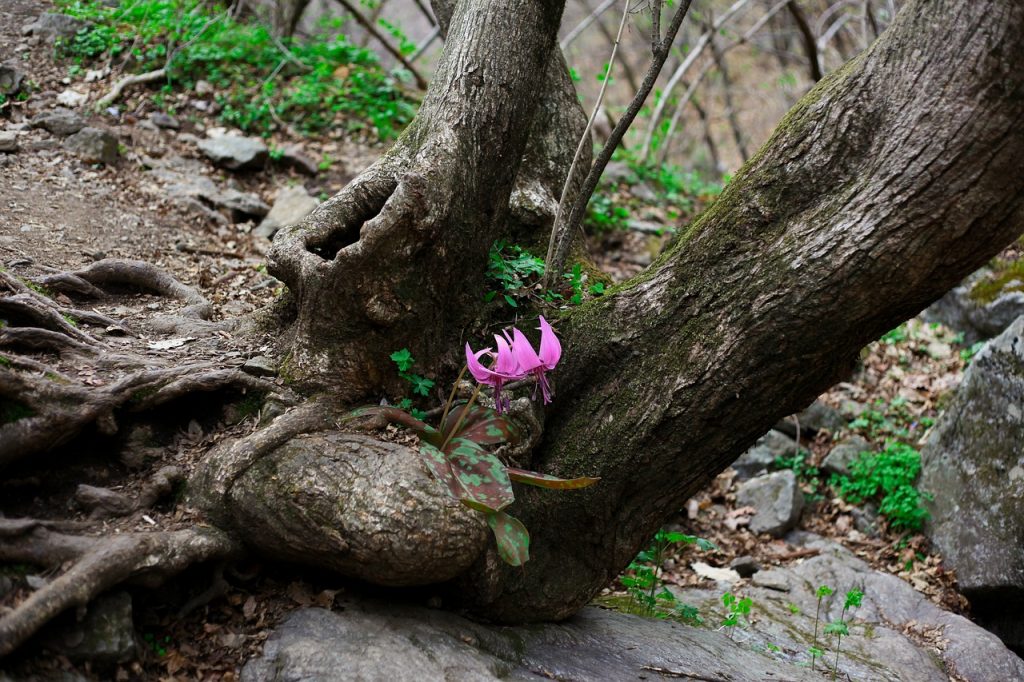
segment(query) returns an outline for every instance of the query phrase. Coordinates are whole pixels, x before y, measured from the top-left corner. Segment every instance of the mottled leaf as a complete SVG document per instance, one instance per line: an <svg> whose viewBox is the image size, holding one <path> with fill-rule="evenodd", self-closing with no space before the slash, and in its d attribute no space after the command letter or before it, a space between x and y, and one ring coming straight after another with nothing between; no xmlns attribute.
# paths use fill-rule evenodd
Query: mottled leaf
<svg viewBox="0 0 1024 682"><path fill-rule="evenodd" d="M521 433L514 423L502 416L492 409L477 405L472 405L461 424L455 436L471 440L481 445L512 443L518 443L521 437ZM465 409L465 404L456 407L449 412L441 431L447 434L457 425Z"/></svg>
<svg viewBox="0 0 1024 682"><path fill-rule="evenodd" d="M427 443L420 443L419 454L434 478L442 484L453 498L458 500L464 496L464 490L458 481L446 456L436 447Z"/></svg>
<svg viewBox="0 0 1024 682"><path fill-rule="evenodd" d="M516 518L504 512L499 512L487 514L487 520L496 540L498 552L503 561L513 566L520 566L529 560L529 533L523 524Z"/></svg>
<svg viewBox="0 0 1024 682"><path fill-rule="evenodd" d="M455 438L446 449L447 458L456 479L463 489L460 499L467 507L486 512L496 512L511 504L515 497L504 464L494 455L485 451L478 443L462 438Z"/></svg>
<svg viewBox="0 0 1024 682"><path fill-rule="evenodd" d="M509 478L513 481L538 487L553 489L576 489L588 487L598 482L601 478L587 477L582 477L570 479L565 479L541 473L509 467L506 471Z"/></svg>

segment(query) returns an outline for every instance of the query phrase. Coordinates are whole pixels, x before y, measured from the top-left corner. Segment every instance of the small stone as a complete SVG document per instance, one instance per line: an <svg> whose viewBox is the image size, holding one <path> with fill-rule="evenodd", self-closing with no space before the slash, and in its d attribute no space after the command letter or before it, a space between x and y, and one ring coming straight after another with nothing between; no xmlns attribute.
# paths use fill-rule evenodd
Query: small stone
<svg viewBox="0 0 1024 682"><path fill-rule="evenodd" d="M198 146L203 153L218 166L231 170L250 170L263 168L267 160L269 152L266 145L261 139L228 134L199 141Z"/></svg>
<svg viewBox="0 0 1024 682"><path fill-rule="evenodd" d="M760 564L752 556L746 555L735 558L728 566L736 571L742 578L748 578L761 570Z"/></svg>
<svg viewBox="0 0 1024 682"><path fill-rule="evenodd" d="M90 604L82 621L64 626L51 633L46 642L47 647L73 660L107 664L121 663L133 660L138 655L133 622L131 596L123 591L101 596Z"/></svg>
<svg viewBox="0 0 1024 682"><path fill-rule="evenodd" d="M801 437L812 436L820 431L826 431L830 433L835 433L846 426L846 421L838 411L816 399L807 409L795 415L796 419L788 418L776 424L775 429L780 431L792 437L796 436L798 420Z"/></svg>
<svg viewBox="0 0 1024 682"><path fill-rule="evenodd" d="M24 79L24 73L14 64L9 62L0 65L0 93L9 96L16 94L19 90Z"/></svg>
<svg viewBox="0 0 1024 682"><path fill-rule="evenodd" d="M277 376L277 368L274 362L268 356L256 356L247 360L242 367L242 371L254 376L262 377Z"/></svg>
<svg viewBox="0 0 1024 682"><path fill-rule="evenodd" d="M309 195L302 185L291 187L286 187L279 190L272 208L254 232L258 236L272 239L275 233L281 228L297 223L311 213L320 204L317 199Z"/></svg>
<svg viewBox="0 0 1024 682"><path fill-rule="evenodd" d="M30 588L34 590L38 590L45 587L48 581L41 576L35 575L28 575L25 579L27 584Z"/></svg>
<svg viewBox="0 0 1024 682"><path fill-rule="evenodd" d="M57 38L72 38L82 29L90 25L88 22L68 15L57 13L44 13L38 17L36 21L24 27L23 33L30 33L37 37L51 42Z"/></svg>
<svg viewBox="0 0 1024 682"><path fill-rule="evenodd" d="M229 210L231 214L232 222L242 222L254 218L261 218L269 213L270 207L255 194L242 192L231 189L227 189L211 197L216 206Z"/></svg>
<svg viewBox="0 0 1024 682"><path fill-rule="evenodd" d="M282 164L308 176L314 176L318 174L319 170L317 162L307 155L302 147L296 144L292 144L285 147L282 151L280 158Z"/></svg>
<svg viewBox="0 0 1024 682"><path fill-rule="evenodd" d="M822 462L822 470L827 473L845 476L850 476L850 465L857 460L862 452L871 451L871 444L860 436L855 436L834 446Z"/></svg>
<svg viewBox="0 0 1024 682"><path fill-rule="evenodd" d="M17 152L19 148L18 139L18 133L14 131L0 131L0 152L5 153L12 153Z"/></svg>
<svg viewBox="0 0 1024 682"><path fill-rule="evenodd" d="M195 85L195 90L196 94L201 95L206 95L214 93L214 87L208 82L204 80L198 80Z"/></svg>
<svg viewBox="0 0 1024 682"><path fill-rule="evenodd" d="M936 359L946 359L952 356L952 348L949 344L938 341L933 341L927 344L926 351L931 358Z"/></svg>
<svg viewBox="0 0 1024 682"><path fill-rule="evenodd" d="M756 586L771 590L783 592L789 592L793 589L786 572L778 570L769 570L767 571L760 571L752 576L751 583Z"/></svg>
<svg viewBox="0 0 1024 682"><path fill-rule="evenodd" d="M67 136L78 132L86 126L86 121L82 116L70 110L62 108L58 108L41 112L31 119L30 124L35 128L41 128L56 135Z"/></svg>
<svg viewBox="0 0 1024 682"><path fill-rule="evenodd" d="M180 128L180 123L175 117L163 112L154 112L149 116L149 120L156 126L159 128L176 130Z"/></svg>
<svg viewBox="0 0 1024 682"><path fill-rule="evenodd" d="M737 480L745 481L768 471L774 463L777 457L795 455L797 451L797 444L792 438L778 431L772 430L758 440L756 444L735 461L732 466L737 472Z"/></svg>
<svg viewBox="0 0 1024 682"><path fill-rule="evenodd" d="M778 537L794 527L803 508L804 499L793 472L789 469L754 478L744 483L737 490L737 504L744 507L749 506L757 510L750 523L750 530L756 534L765 533Z"/></svg>
<svg viewBox="0 0 1024 682"><path fill-rule="evenodd" d="M118 156L118 142L116 137L109 131L97 128L87 127L82 129L77 133L67 138L64 144L64 148L74 153L87 163L103 163L109 165L117 164Z"/></svg>
<svg viewBox="0 0 1024 682"><path fill-rule="evenodd" d="M85 103L88 99L88 95L71 89L67 89L57 95L57 102L63 106L72 107L78 107Z"/></svg>

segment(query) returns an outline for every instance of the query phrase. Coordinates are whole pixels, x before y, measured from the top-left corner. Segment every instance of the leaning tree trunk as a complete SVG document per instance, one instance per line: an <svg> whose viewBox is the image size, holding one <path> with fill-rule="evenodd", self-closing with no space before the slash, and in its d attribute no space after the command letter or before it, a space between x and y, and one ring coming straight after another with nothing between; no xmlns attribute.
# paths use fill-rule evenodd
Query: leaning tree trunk
<svg viewBox="0 0 1024 682"><path fill-rule="evenodd" d="M287 342L286 375L308 385L326 387L350 399L377 395L398 380L387 355L402 347L410 348L427 374L446 364L457 350L464 329L478 312L487 252L492 242L516 225L527 232L549 226L576 143L586 123L560 55L552 57L563 4L560 0L517 0L499 3L465 0L452 11L450 3L438 2L438 16L448 28L447 44L430 89L415 120L386 155L303 222L278 234L269 258L271 272L288 285L295 313ZM544 132L530 137L531 123Z"/></svg>
<svg viewBox="0 0 1024 682"><path fill-rule="evenodd" d="M557 373L559 391L532 467L561 476L602 476L600 484L575 494L523 489L512 511L532 531L531 561L524 570L502 567L489 552L459 585L459 592L482 616L507 621L558 619L577 611L622 569L661 523L780 418L799 409L851 370L861 347L922 309L1024 231L1024 70L1024 4L997 0L918 0L909 4L871 49L826 78L787 115L765 146L739 173L715 204L686 230L670 253L624 288L569 313L560 325L566 355Z"/></svg>

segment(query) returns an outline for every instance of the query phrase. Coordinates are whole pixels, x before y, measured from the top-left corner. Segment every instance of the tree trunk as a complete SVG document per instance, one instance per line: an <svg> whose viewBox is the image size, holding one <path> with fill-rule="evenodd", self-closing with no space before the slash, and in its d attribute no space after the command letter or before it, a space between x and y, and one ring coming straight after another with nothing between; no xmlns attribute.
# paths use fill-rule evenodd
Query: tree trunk
<svg viewBox="0 0 1024 682"><path fill-rule="evenodd" d="M558 390L539 446L520 465L560 476L601 476L594 488L562 492L519 487L511 512L531 529L531 560L521 569L503 566L478 520L449 502L424 467L398 464L417 455L386 447L374 455L363 439L340 433L339 405L313 404L291 411L251 436L211 452L190 483L191 498L220 526L270 555L324 565L388 585L447 581L452 596L484 617L509 622L563 618L577 611L624 567L659 526L778 419L799 409L850 371L862 346L923 308L1013 240L1024 226L1024 177L1017 170L1024 151L1024 71L1024 6L988 0L911 1L873 48L825 79L794 108L713 206L688 228L670 252L636 280L566 314L559 324L566 356L555 374ZM496 3L468 0L456 11L439 83L395 153L382 160L301 230L275 243L275 270L285 274L299 301L298 341L324 335L304 361L334 338L357 341L326 359L354 372L395 347L395 329L428 337L421 346L443 355L456 312L424 310L389 297L397 290L418 306L447 294L469 312L479 300L460 278L478 274L495 225L500 222L525 141L511 126L526 114L521 98L502 105L481 93L524 90L497 72L469 31L476 26L487 44L490 27L515 25L547 30L556 22L538 2ZM499 51L523 83L530 83L530 58L518 48L551 44L552 29L543 40L524 31ZM338 311L325 310L332 295L340 301ZM364 391L375 379L353 379ZM415 171L397 172L406 159Z"/></svg>
<svg viewBox="0 0 1024 682"><path fill-rule="evenodd" d="M272 29L275 36L281 38L293 36L303 13L311 0L274 0L273 5L273 24Z"/></svg>
<svg viewBox="0 0 1024 682"><path fill-rule="evenodd" d="M279 234L270 253L271 272L288 284L297 314L288 337L287 375L305 384L330 388L349 400L379 395L382 389L401 392L388 354L405 346L421 361L416 370L429 375L452 361L465 327L478 312L487 252L493 240L518 227L518 239L541 241L537 231L546 232L585 121L561 55L551 58L563 3L559 0L519 0L499 4L470 0L460 3L453 14L445 2L434 7L443 26L449 28L447 44L432 85L418 115L390 152L302 223Z"/></svg>
<svg viewBox="0 0 1024 682"><path fill-rule="evenodd" d="M929 304L1017 237L1024 228L1024 133L1024 7L1020 3L920 0L908 4L877 44L815 87L785 118L762 150L742 169L716 203L687 229L670 253L627 286L569 313L560 326L566 354L557 374L558 394L532 468L560 476L602 476L598 486L570 494L522 488L512 511L532 531L531 561L524 570L504 568L489 553L459 585L459 593L483 616L508 622L565 618L586 603L624 567L659 526L778 419L797 410L851 371L860 348Z"/></svg>

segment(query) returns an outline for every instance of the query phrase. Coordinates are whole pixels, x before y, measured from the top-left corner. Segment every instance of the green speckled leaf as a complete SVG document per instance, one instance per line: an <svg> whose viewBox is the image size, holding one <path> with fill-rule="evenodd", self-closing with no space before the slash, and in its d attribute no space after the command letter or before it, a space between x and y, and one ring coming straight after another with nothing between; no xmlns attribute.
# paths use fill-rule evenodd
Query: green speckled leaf
<svg viewBox="0 0 1024 682"><path fill-rule="evenodd" d="M497 512L514 502L514 494L504 464L494 455L485 451L478 443L464 438L454 438L445 450L451 469L463 491L460 498L466 506L483 512Z"/></svg>
<svg viewBox="0 0 1024 682"><path fill-rule="evenodd" d="M464 490L457 480L447 457L437 448L427 443L421 443L418 451L427 467L436 480L440 482L454 499L461 499L464 495Z"/></svg>
<svg viewBox="0 0 1024 682"><path fill-rule="evenodd" d="M487 520L496 540L499 555L505 562L513 566L520 566L529 560L529 544L530 538L528 530L519 520L504 512L499 512L487 514Z"/></svg>
<svg viewBox="0 0 1024 682"><path fill-rule="evenodd" d="M601 478L584 477L565 479L541 473L509 467L506 471L511 480L517 482L543 488L568 490L588 487L598 482Z"/></svg>
<svg viewBox="0 0 1024 682"><path fill-rule="evenodd" d="M474 441L481 445L513 443L519 442L521 435L518 428L510 421L499 415L494 410L478 405L472 405L456 436ZM447 433L456 426L465 408L464 403L452 409L446 419L441 431Z"/></svg>

